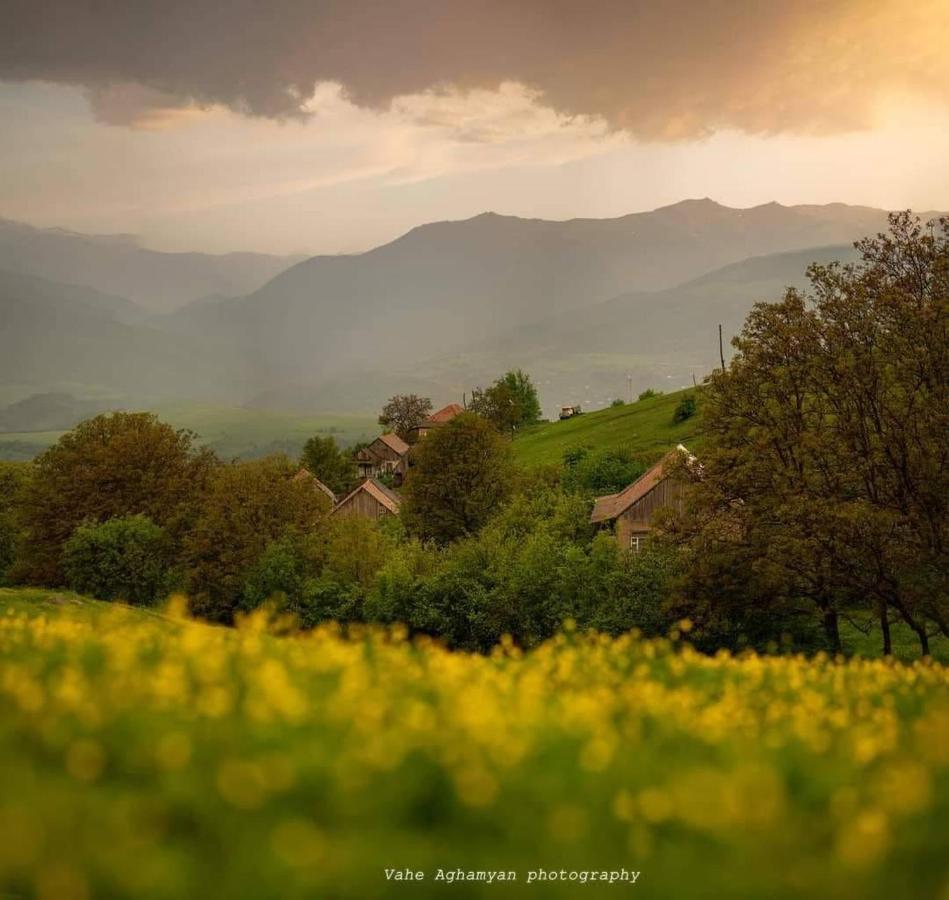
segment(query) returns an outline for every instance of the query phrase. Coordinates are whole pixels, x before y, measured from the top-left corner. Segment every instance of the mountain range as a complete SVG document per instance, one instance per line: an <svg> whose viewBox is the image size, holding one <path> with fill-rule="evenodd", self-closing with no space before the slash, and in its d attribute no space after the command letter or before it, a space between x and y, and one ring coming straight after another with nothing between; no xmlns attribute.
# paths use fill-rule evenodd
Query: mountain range
<svg viewBox="0 0 949 900"><path fill-rule="evenodd" d="M383 246L361 254L294 260L254 255L159 254L124 238L93 238L0 222L0 329L0 382L48 392L64 388L111 393L137 403L167 397L316 410L374 409L392 393L417 389L446 402L514 365L525 367L539 384L546 410L565 401L597 405L632 388L685 385L717 364L717 324L732 336L755 300L776 299L787 285L801 285L808 262L854 258L852 241L886 228L886 211L840 204L786 207L775 203L737 210L703 198L613 219L554 222L486 213L467 220L424 225Z"/></svg>

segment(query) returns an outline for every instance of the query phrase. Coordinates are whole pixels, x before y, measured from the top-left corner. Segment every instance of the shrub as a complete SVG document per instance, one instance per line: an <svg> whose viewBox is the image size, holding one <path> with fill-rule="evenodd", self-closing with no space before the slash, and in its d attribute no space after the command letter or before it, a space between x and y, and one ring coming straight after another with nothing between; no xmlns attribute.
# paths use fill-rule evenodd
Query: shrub
<svg viewBox="0 0 949 900"><path fill-rule="evenodd" d="M611 407L616 408L620 407L625 406L625 401L620 398L616 398L610 403Z"/></svg>
<svg viewBox="0 0 949 900"><path fill-rule="evenodd" d="M649 399L656 397L661 396L663 392L650 388L642 392L638 396L638 400L641 401Z"/></svg>
<svg viewBox="0 0 949 900"><path fill-rule="evenodd" d="M169 551L170 544L166 531L145 516L138 515L78 526L66 543L63 563L69 586L75 590L106 601L121 600L136 605L148 605L168 595L173 583Z"/></svg>
<svg viewBox="0 0 949 900"><path fill-rule="evenodd" d="M673 423L679 423L685 421L694 416L697 410L696 398L692 395L688 394L681 399L676 408L673 415Z"/></svg>
<svg viewBox="0 0 949 900"><path fill-rule="evenodd" d="M623 489L645 472L647 468L645 461L627 448L614 448L597 451L591 451L584 448L572 448L564 453L565 470L563 478L563 487L569 491L584 491L599 494L612 493Z"/></svg>

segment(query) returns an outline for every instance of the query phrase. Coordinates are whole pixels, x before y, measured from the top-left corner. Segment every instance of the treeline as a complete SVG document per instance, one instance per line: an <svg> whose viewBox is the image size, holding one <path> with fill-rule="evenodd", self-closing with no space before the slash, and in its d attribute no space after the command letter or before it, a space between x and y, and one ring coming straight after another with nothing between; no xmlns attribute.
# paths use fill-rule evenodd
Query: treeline
<svg viewBox="0 0 949 900"><path fill-rule="evenodd" d="M590 496L597 491L620 489L645 469L645 462L621 451L572 453L566 468L525 472L513 464L510 441L486 418L467 411L434 432L417 446L400 517L381 521L330 515L330 501L306 479L295 478L300 463L281 457L227 464L194 444L193 434L172 428L149 413L114 413L81 423L31 465L2 468L2 564L8 582L70 587L101 599L149 605L176 591L188 595L194 614L224 624L268 601L295 615L305 628L329 618L342 622L399 622L460 648L487 650L506 633L526 647L554 634L566 619L616 633L637 627L659 634L671 624L661 611L672 561L664 549L637 556L621 552L610 534L595 534L589 523Z"/></svg>

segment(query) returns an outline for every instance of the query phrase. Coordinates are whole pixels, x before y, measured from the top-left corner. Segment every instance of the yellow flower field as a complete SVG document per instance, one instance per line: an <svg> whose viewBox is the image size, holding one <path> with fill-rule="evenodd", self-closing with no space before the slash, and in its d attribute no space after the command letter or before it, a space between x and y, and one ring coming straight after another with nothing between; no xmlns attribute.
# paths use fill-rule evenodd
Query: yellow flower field
<svg viewBox="0 0 949 900"><path fill-rule="evenodd" d="M402 634L370 630L344 637L332 626L301 636L274 637L259 617L232 631L179 618L61 598L30 598L8 590L0 598L0 896L76 899L99 897L313 898L548 896L724 897L949 898L949 670L937 664L904 665L862 660L702 656L681 642L564 634L528 654L500 646L489 658L449 652L430 642L408 642ZM640 873L634 882L597 876L619 871ZM478 879L478 872L514 874L510 879ZM424 873L424 880L396 879L406 871Z"/></svg>

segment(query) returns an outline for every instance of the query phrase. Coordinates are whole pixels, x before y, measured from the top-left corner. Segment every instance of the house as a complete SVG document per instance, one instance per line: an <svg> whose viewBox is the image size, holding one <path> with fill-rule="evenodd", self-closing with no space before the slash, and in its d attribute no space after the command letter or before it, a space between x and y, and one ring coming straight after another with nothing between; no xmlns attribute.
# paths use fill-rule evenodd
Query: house
<svg viewBox="0 0 949 900"><path fill-rule="evenodd" d="M354 457L361 476L365 478L377 478L382 475L390 475L397 486L401 485L407 471L409 445L394 433L387 433L378 437L366 447L359 450Z"/></svg>
<svg viewBox="0 0 949 900"><path fill-rule="evenodd" d="M613 524L616 537L622 547L637 551L642 549L650 533L653 514L660 508L681 509L683 490L682 484L669 476L669 471L679 454L685 454L690 461L694 458L684 446L680 445L621 492L597 498L590 518L591 523L605 527Z"/></svg>
<svg viewBox="0 0 949 900"><path fill-rule="evenodd" d="M380 519L392 515L398 515L401 505L401 500L397 494L378 480L370 477L365 479L336 505L332 511L332 515L354 516L372 519Z"/></svg>
<svg viewBox="0 0 949 900"><path fill-rule="evenodd" d="M307 481L311 482L314 489L324 494L329 500L331 504L335 504L337 499L335 493L325 484L308 470L304 467L299 470L293 477L293 481Z"/></svg>
<svg viewBox="0 0 949 900"><path fill-rule="evenodd" d="M446 424L459 414L466 410L461 404L453 403L446 406L427 417L421 424L412 429L410 436L410 443L414 443L431 431Z"/></svg>

